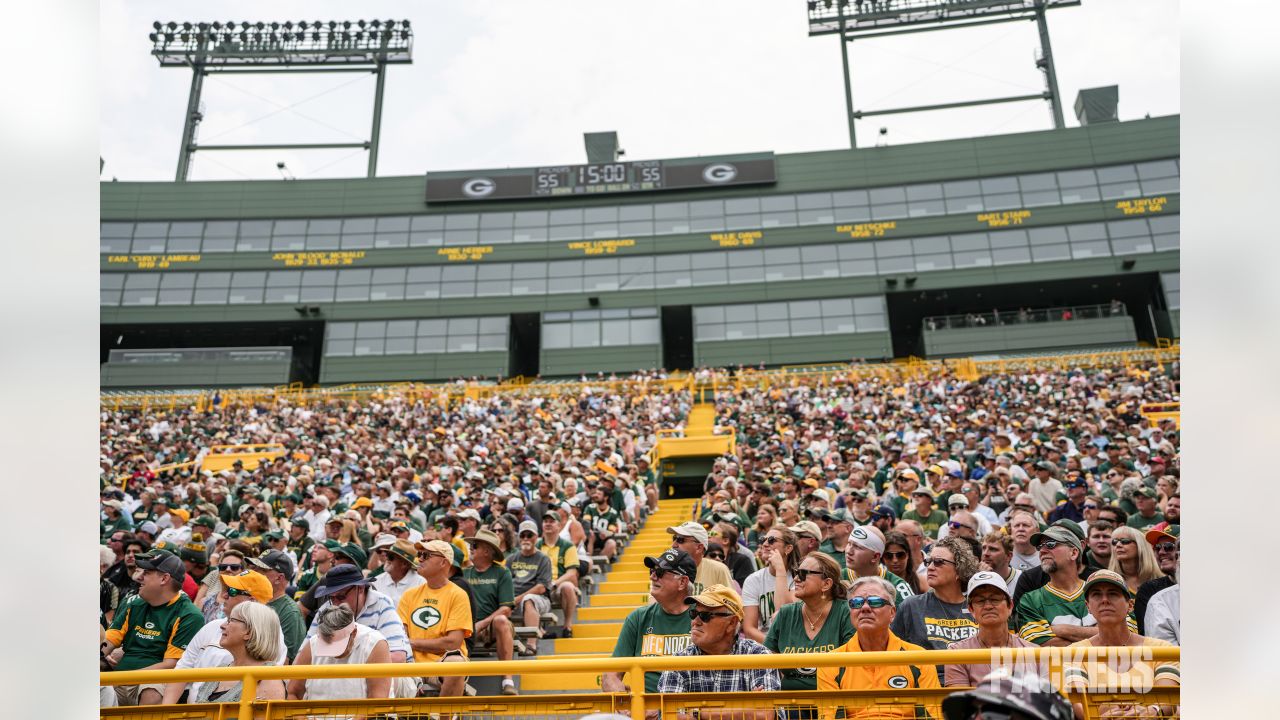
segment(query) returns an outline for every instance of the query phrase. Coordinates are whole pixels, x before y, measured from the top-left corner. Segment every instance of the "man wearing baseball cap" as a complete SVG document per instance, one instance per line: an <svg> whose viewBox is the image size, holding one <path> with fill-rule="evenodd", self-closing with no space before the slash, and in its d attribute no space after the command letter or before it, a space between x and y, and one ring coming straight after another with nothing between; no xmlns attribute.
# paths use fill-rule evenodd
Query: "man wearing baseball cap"
<svg viewBox="0 0 1280 720"><path fill-rule="evenodd" d="M416 550L412 542L401 539L397 539L377 549L383 557L382 567L384 571L373 580L372 587L388 597L393 604L397 604L400 598L407 590L424 582L423 578L416 572L417 564Z"/></svg>
<svg viewBox="0 0 1280 720"><path fill-rule="evenodd" d="M454 549L450 544L440 540L416 543L419 573L426 582L405 592L397 606L397 613L407 631L415 662L423 663L465 661L468 655L463 641L473 633L471 604L466 592L450 581L454 563ZM428 684L438 684L440 696L460 696L465 688L466 678L461 676L428 678Z"/></svg>
<svg viewBox="0 0 1280 720"><path fill-rule="evenodd" d="M613 657L653 657L672 656L682 653L690 642L690 616L685 602L697 572L697 566L689 554L679 549L669 549L657 556L644 558L644 564L649 570L650 592L653 602L641 606L627 615L613 652ZM621 673L604 673L601 688L606 692L628 692ZM657 693L661 672L645 672L645 693Z"/></svg>
<svg viewBox="0 0 1280 720"><path fill-rule="evenodd" d="M476 605L476 613L473 634L478 647L495 646L498 661L508 661L513 658L514 640L514 627L510 618L514 605L513 583L510 570L494 561L502 557L499 537L484 527L466 541L472 545L472 565L464 570L464 576L471 588ZM502 678L502 694L507 695L518 694L512 676L507 675Z"/></svg>
<svg viewBox="0 0 1280 720"><path fill-rule="evenodd" d="M1013 609L1012 595L1006 583L998 573L983 570L976 573L970 578L967 588L966 601L969 611L978 625L977 633L963 640L950 643L948 649L962 650L971 649L983 649L1000 650L1035 646L1008 630L1009 619ZM944 667L944 687L962 686L975 687L991 670L990 663L978 665L950 664Z"/></svg>
<svg viewBox="0 0 1280 720"><path fill-rule="evenodd" d="M176 555L154 550L150 553L135 558L135 565L142 570L138 594L130 597L116 612L99 653L105 657L112 656L118 647L123 651L115 663L115 670L169 669L174 668L191 640L204 624L203 614L182 590L186 575L183 563ZM150 705L162 702L163 684L116 686L117 704L122 705Z"/></svg>
<svg viewBox="0 0 1280 720"><path fill-rule="evenodd" d="M715 584L695 595L684 599L684 604L689 607L690 625L690 644L676 656L736 655L768 654L768 650L762 645L738 633L744 616L740 596L727 585ZM778 670L771 668L754 669L710 670L668 670L662 672L657 688L658 693L735 692L775 691L781 689L781 678ZM729 708L718 708L721 713L731 717L743 710Z"/></svg>
<svg viewBox="0 0 1280 720"><path fill-rule="evenodd" d="M263 575L271 584L273 597L265 604L277 614L285 640L289 663L295 657L305 637L307 628L297 604L286 592L294 573L294 566L292 557L288 552L280 550L269 550L258 557L246 560L250 567Z"/></svg>
<svg viewBox="0 0 1280 720"><path fill-rule="evenodd" d="M864 526L853 529L845 553L845 566L844 579L851 580L858 577L875 576L883 578L893 585L897 593L895 605L900 606L903 601L915 594L910 586L901 578L884 567L881 562L885 547L884 537L875 526Z"/></svg>
<svg viewBox="0 0 1280 720"><path fill-rule="evenodd" d="M1148 580L1140 585L1135 596L1135 616L1140 634L1146 635L1150 634L1146 628L1145 619L1149 603L1155 594L1172 587L1176 587L1180 553L1179 539L1181 526L1166 524L1145 532L1145 541L1152 546L1159 567L1164 576Z"/></svg>
<svg viewBox="0 0 1280 720"><path fill-rule="evenodd" d="M828 555L843 568L845 567L845 557L850 535L854 528L855 522L848 510L841 508L827 513L828 523L828 537L819 545L818 550Z"/></svg>
<svg viewBox="0 0 1280 720"><path fill-rule="evenodd" d="M1126 524L1143 532L1158 524L1165 522L1165 516L1159 511L1157 502L1158 494L1155 489L1144 485L1135 490L1133 501L1138 511L1129 517Z"/></svg>
<svg viewBox="0 0 1280 720"><path fill-rule="evenodd" d="M813 520L803 520L788 528L797 536L797 550L801 558L818 549L822 541L822 530Z"/></svg>
<svg viewBox="0 0 1280 720"><path fill-rule="evenodd" d="M314 614L306 636L308 640L318 632L318 611L327 605L340 603L348 605L355 615L357 623L378 631L387 640L391 662L404 662L411 651L405 627L396 613L396 609L387 596L371 588L360 567L346 562L344 557L344 562L333 567L315 587L315 598L321 603Z"/></svg>
<svg viewBox="0 0 1280 720"><path fill-rule="evenodd" d="M719 561L705 557L709 541L708 531L699 523L688 521L677 526L667 527L666 531L672 535L672 549L682 550L692 557L697 567L697 572L692 592L697 593L703 588L718 584L730 587L735 585L728 567Z"/></svg>
<svg viewBox="0 0 1280 720"><path fill-rule="evenodd" d="M541 614L551 612L550 592L552 577L551 559L538 550L538 525L531 520L523 520L518 527L518 547L506 557L506 565L512 576L515 610L526 627L539 627ZM528 654L537 654L537 638L530 638L524 642Z"/></svg>
<svg viewBox="0 0 1280 720"><path fill-rule="evenodd" d="M902 515L902 520L912 520L917 522L925 536L934 539L938 539L938 529L948 521L947 513L943 510L934 506L935 497L934 493L929 487L919 486L911 491L912 508L905 511Z"/></svg>
<svg viewBox="0 0 1280 720"><path fill-rule="evenodd" d="M1083 548L1079 537L1063 526L1051 526L1043 532L1034 534L1030 541L1038 550L1042 569L1050 578L1045 586L1025 593L1017 602L1019 635L1027 641L1044 646L1062 646L1093 637L1097 632L1096 622L1085 604L1083 588L1084 584L1079 577L1080 568L1083 563Z"/></svg>

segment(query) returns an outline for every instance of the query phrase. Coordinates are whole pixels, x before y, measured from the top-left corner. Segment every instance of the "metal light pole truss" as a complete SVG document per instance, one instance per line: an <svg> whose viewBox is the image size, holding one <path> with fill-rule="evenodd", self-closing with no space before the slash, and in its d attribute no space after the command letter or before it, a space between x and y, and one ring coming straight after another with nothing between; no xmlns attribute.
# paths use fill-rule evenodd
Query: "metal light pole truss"
<svg viewBox="0 0 1280 720"><path fill-rule="evenodd" d="M359 148L369 151L367 177L376 175L386 65L411 63L413 36L409 20L344 21L168 23L154 22L151 36L152 52L162 67L189 67L193 72L175 181L186 182L195 151L277 149L297 150ZM362 142L231 145L198 145L195 141L197 127L204 117L199 107L204 78L209 74L332 73L342 72L371 72L377 77L370 140Z"/></svg>
<svg viewBox="0 0 1280 720"><path fill-rule="evenodd" d="M1080 5L1081 0L807 0L810 36L838 34L841 38L841 52L850 143L851 148L856 148L855 120L864 117L1033 100L1049 100L1055 129L1063 129L1065 124L1045 14L1048 10ZM855 40L1017 21L1036 21L1041 46L1036 65L1045 72L1046 89L1043 93L879 110L854 110L847 45Z"/></svg>

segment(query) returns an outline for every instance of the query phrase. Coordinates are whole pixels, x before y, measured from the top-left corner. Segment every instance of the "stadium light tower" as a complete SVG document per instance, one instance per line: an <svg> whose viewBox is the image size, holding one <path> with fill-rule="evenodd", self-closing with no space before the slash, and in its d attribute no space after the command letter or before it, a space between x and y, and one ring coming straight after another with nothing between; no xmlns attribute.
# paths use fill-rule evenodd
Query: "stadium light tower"
<svg viewBox="0 0 1280 720"><path fill-rule="evenodd" d="M1048 10L1079 5L1082 0L807 0L810 36L837 34L841 37L841 50L850 146L856 149L855 120L864 117L1033 100L1049 100L1055 129L1063 129L1065 125L1045 14ZM1046 89L1043 93L997 98L987 98L931 105L864 111L854 109L850 78L847 44L859 38L866 39L937 30L953 29L1022 20L1034 20L1038 27L1041 49L1035 65L1045 72Z"/></svg>
<svg viewBox="0 0 1280 720"><path fill-rule="evenodd" d="M368 178L376 175L386 65L412 63L413 34L408 20L356 21L245 22L153 23L152 52L162 67L189 67L193 72L175 181L187 181L191 158L195 151L277 149L307 150L345 148L362 148L369 151ZM197 145L195 136L201 119L200 102L204 77L210 74L331 73L341 72L371 72L377 75L370 140L362 142L241 145Z"/></svg>

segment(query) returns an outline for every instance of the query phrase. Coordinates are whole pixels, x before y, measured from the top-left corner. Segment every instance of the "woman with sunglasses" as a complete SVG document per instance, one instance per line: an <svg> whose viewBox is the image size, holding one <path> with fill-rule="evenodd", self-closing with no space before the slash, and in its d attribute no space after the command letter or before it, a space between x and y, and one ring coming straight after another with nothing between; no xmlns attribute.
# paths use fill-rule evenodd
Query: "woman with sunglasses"
<svg viewBox="0 0 1280 720"><path fill-rule="evenodd" d="M898 609L892 627L894 634L908 642L929 649L945 649L950 643L966 639L978 631L978 625L965 603L965 590L970 579L978 570L978 563L966 539L955 536L948 536L934 545L926 562L928 591L906 599Z"/></svg>
<svg viewBox="0 0 1280 720"><path fill-rule="evenodd" d="M743 634L758 642L763 642L771 621L777 609L794 601L793 593L795 585L793 574L800 562L796 534L784 527L774 526L761 540L759 554L762 568L748 576L744 583L742 596L744 616L742 627Z"/></svg>
<svg viewBox="0 0 1280 720"><path fill-rule="evenodd" d="M1161 571L1151 545L1147 543L1144 534L1135 528L1125 526L1115 528L1111 536L1112 551L1108 569L1120 574L1124 577L1130 593L1135 595L1139 586L1149 580L1164 577L1165 573Z"/></svg>
<svg viewBox="0 0 1280 720"><path fill-rule="evenodd" d="M912 548L906 536L902 532L891 530L885 534L885 550L882 561L887 571L895 575L907 583L914 595L922 594L925 589L921 583L919 575L911 569L913 567L911 554Z"/></svg>
<svg viewBox="0 0 1280 720"><path fill-rule="evenodd" d="M854 632L846 602L847 594L845 586L840 580L841 568L831 557L821 552L813 552L804 558L795 572L795 596L798 600L780 608L771 622L764 644L773 653L830 652L849 641ZM816 668L781 669L782 690L816 690ZM812 715L789 713L789 717L814 717Z"/></svg>
<svg viewBox="0 0 1280 720"><path fill-rule="evenodd" d="M218 572L209 572L202 581L200 589L197 594L196 603L201 609L206 622L226 616L219 596L223 588L220 578L222 574L238 574L246 569L244 559L249 552L248 544L238 541L232 541L228 548L218 557L214 565Z"/></svg>

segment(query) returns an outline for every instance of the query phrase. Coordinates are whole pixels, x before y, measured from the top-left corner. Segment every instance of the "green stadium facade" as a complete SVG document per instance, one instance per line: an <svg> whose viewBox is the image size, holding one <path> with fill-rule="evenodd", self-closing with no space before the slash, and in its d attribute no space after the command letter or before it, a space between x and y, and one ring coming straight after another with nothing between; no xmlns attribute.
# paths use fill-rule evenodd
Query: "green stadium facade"
<svg viewBox="0 0 1280 720"><path fill-rule="evenodd" d="M562 376L666 367L824 363L909 356L982 355L1149 342L1179 336L1179 117L1173 116L1055 130L873 148L776 155L776 182L743 186L464 202L426 202L426 176L293 181L107 182L101 185L101 359L103 387L440 380L458 376ZM1022 308L1042 322L1008 322Z"/></svg>

